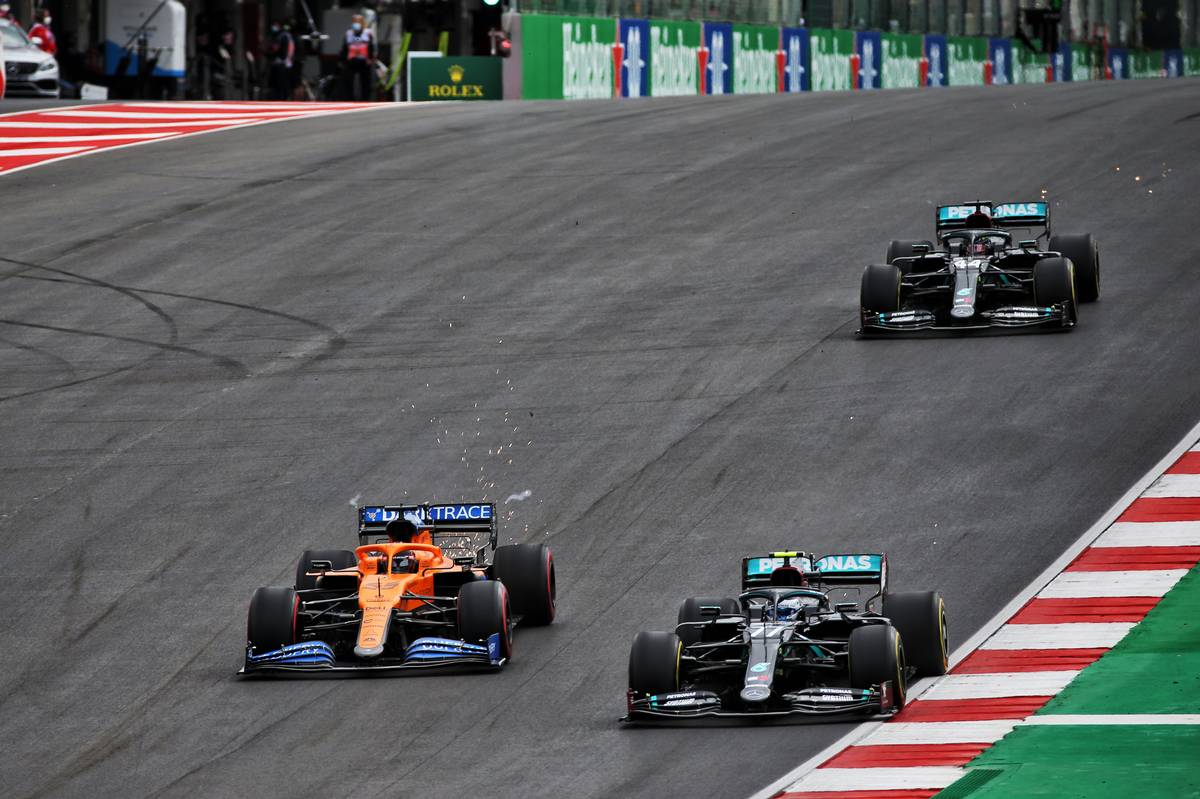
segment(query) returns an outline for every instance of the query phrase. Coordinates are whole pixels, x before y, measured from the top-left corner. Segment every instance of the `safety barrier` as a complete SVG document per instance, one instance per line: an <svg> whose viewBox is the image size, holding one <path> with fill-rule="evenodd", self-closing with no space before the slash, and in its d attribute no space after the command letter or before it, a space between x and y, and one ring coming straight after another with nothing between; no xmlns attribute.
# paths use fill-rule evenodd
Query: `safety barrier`
<svg viewBox="0 0 1200 799"><path fill-rule="evenodd" d="M551 99L775 93L973 85L986 85L1200 76L1200 48L1162 51L1142 51L1066 42L1052 54L1034 52L1016 39L922 35L722 23L522 14L514 31L514 48L520 79L506 83L506 98Z"/></svg>

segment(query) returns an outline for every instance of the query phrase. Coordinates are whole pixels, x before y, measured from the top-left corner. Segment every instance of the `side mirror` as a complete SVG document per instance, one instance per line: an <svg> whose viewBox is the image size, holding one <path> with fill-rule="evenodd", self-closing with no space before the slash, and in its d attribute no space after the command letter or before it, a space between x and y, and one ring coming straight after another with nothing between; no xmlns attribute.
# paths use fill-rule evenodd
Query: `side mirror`
<svg viewBox="0 0 1200 799"><path fill-rule="evenodd" d="M710 619L715 619L722 615L722 610L720 606L705 605L699 608L699 613L701 618Z"/></svg>
<svg viewBox="0 0 1200 799"><path fill-rule="evenodd" d="M920 243L911 245L911 248L914 253L921 254L925 254L930 252L931 248L928 244Z"/></svg>
<svg viewBox="0 0 1200 799"><path fill-rule="evenodd" d="M1032 249L1037 247L1037 239L1033 240L1023 240L1018 242L1018 246L1023 249Z"/></svg>
<svg viewBox="0 0 1200 799"><path fill-rule="evenodd" d="M840 613L846 613L856 611L858 607L857 602L840 602L834 604L834 610Z"/></svg>

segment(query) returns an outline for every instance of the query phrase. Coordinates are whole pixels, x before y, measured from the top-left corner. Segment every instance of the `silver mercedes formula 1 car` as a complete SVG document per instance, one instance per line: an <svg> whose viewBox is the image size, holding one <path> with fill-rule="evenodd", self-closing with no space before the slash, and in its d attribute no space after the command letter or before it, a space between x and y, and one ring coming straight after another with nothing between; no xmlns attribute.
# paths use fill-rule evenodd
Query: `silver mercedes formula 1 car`
<svg viewBox="0 0 1200 799"><path fill-rule="evenodd" d="M862 334L923 330L969 331L990 328L1046 327L1070 330L1077 322L1079 304L1097 300L1100 293L1099 247L1090 235L1051 235L1049 203L1041 201L996 204L977 202L937 207L936 244L927 240L892 240L887 250L885 264L868 265L862 276L860 309ZM1028 237L1013 241L1015 231L1025 231Z"/></svg>
<svg viewBox="0 0 1200 799"><path fill-rule="evenodd" d="M938 592L888 592L886 557L882 554L829 555L819 558L799 550L745 558L742 563L742 591L738 597L688 598L679 609L677 626L673 632L641 632L635 637L630 656L626 722L676 721L717 717L764 721L792 717L823 719L895 713L904 705L908 681L916 676L942 675L947 670L948 648L944 602Z"/></svg>

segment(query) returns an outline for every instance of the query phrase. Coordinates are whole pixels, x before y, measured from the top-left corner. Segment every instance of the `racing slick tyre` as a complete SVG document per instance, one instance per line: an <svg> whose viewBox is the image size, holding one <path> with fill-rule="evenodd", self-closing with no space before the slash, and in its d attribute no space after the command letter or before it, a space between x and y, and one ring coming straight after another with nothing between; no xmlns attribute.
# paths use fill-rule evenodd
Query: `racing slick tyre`
<svg viewBox="0 0 1200 799"><path fill-rule="evenodd" d="M465 642L485 644L492 634L499 634L501 657L512 658L512 631L510 623L509 601L508 592L504 584L495 580L481 580L464 584L458 595L457 609L459 633Z"/></svg>
<svg viewBox="0 0 1200 799"><path fill-rule="evenodd" d="M891 680L893 687L893 698L896 709L904 706L906 693L906 683L904 649L900 633L890 624L874 624L852 630L848 643L848 665L851 688L868 688Z"/></svg>
<svg viewBox="0 0 1200 799"><path fill-rule="evenodd" d="M720 606L722 614L741 614L741 609L737 600L729 597L692 597L683 602L678 612L677 620L678 624L704 621L700 611L703 606ZM693 644L702 640L704 636L704 628L691 627L678 630L677 635L685 646Z"/></svg>
<svg viewBox="0 0 1200 799"><path fill-rule="evenodd" d="M933 247L932 242L925 240L892 240L889 244L886 253L885 262L892 265L897 258L906 258L918 255L913 249L913 245L926 245L928 248L927 252L933 252ZM907 266L900 266L902 271L908 271Z"/></svg>
<svg viewBox="0 0 1200 799"><path fill-rule="evenodd" d="M262 587L255 591L250 602L247 620L247 642L259 654L274 651L299 640L300 628L298 621L298 596L292 587Z"/></svg>
<svg viewBox="0 0 1200 799"><path fill-rule="evenodd" d="M1048 250L1059 252L1074 264L1076 293L1080 302L1094 302L1100 297L1100 262L1098 246L1090 234L1082 235L1061 235L1050 237Z"/></svg>
<svg viewBox="0 0 1200 799"><path fill-rule="evenodd" d="M520 616L523 625L548 625L555 619L556 583L554 561L548 546L538 543L499 546L495 551L493 562L493 575L508 588L510 602L514 613Z"/></svg>
<svg viewBox="0 0 1200 799"><path fill-rule="evenodd" d="M917 677L938 676L946 673L948 665L948 640L944 600L937 591L884 594L883 613L901 634L908 664L916 668Z"/></svg>
<svg viewBox="0 0 1200 799"><path fill-rule="evenodd" d="M1066 303L1068 307L1068 317L1071 322L1077 321L1077 299L1073 265L1068 259L1059 257L1052 257L1039 260L1034 266L1033 281L1035 301L1040 305L1049 306L1060 303Z"/></svg>
<svg viewBox="0 0 1200 799"><path fill-rule="evenodd" d="M868 265L862 275L860 307L864 322L867 313L893 312L899 310L902 274L899 267L892 265Z"/></svg>
<svg viewBox="0 0 1200 799"><path fill-rule="evenodd" d="M682 643L676 634L669 632L644 632L636 634L630 654L628 687L635 695L644 696L674 692L680 688L679 672Z"/></svg>
<svg viewBox="0 0 1200 799"><path fill-rule="evenodd" d="M295 590L302 590L313 589L317 587L317 577L308 575L313 561L327 561L331 563L331 568L337 570L350 568L357 565L357 559L354 551L344 550L306 550L302 554L297 564L295 580Z"/></svg>

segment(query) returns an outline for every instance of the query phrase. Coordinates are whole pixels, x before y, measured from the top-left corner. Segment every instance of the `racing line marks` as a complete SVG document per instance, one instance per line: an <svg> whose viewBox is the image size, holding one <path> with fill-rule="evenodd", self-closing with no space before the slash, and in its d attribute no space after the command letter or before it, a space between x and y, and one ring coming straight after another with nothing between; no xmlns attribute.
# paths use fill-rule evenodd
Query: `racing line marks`
<svg viewBox="0 0 1200 799"><path fill-rule="evenodd" d="M0 174L12 173L44 164L98 152L222 130L294 119L371 110L395 105L387 103L253 103L195 102L191 103L112 103L82 107L64 107L0 115Z"/></svg>
<svg viewBox="0 0 1200 799"><path fill-rule="evenodd" d="M1129 504L1111 524L1029 599L1009 613L1008 621L982 640L972 651L889 721L864 725L857 739L821 762L806 764L791 774L784 788L770 793L779 799L928 799L964 776L966 764L1020 724L1068 724L1078 716L1033 716L1083 670L1119 642L1200 559L1200 445L1194 442L1199 427L1189 435L1190 448ZM1159 723L1146 716L1087 716L1087 724ZM1196 723L1196 716L1170 716L1171 723Z"/></svg>

